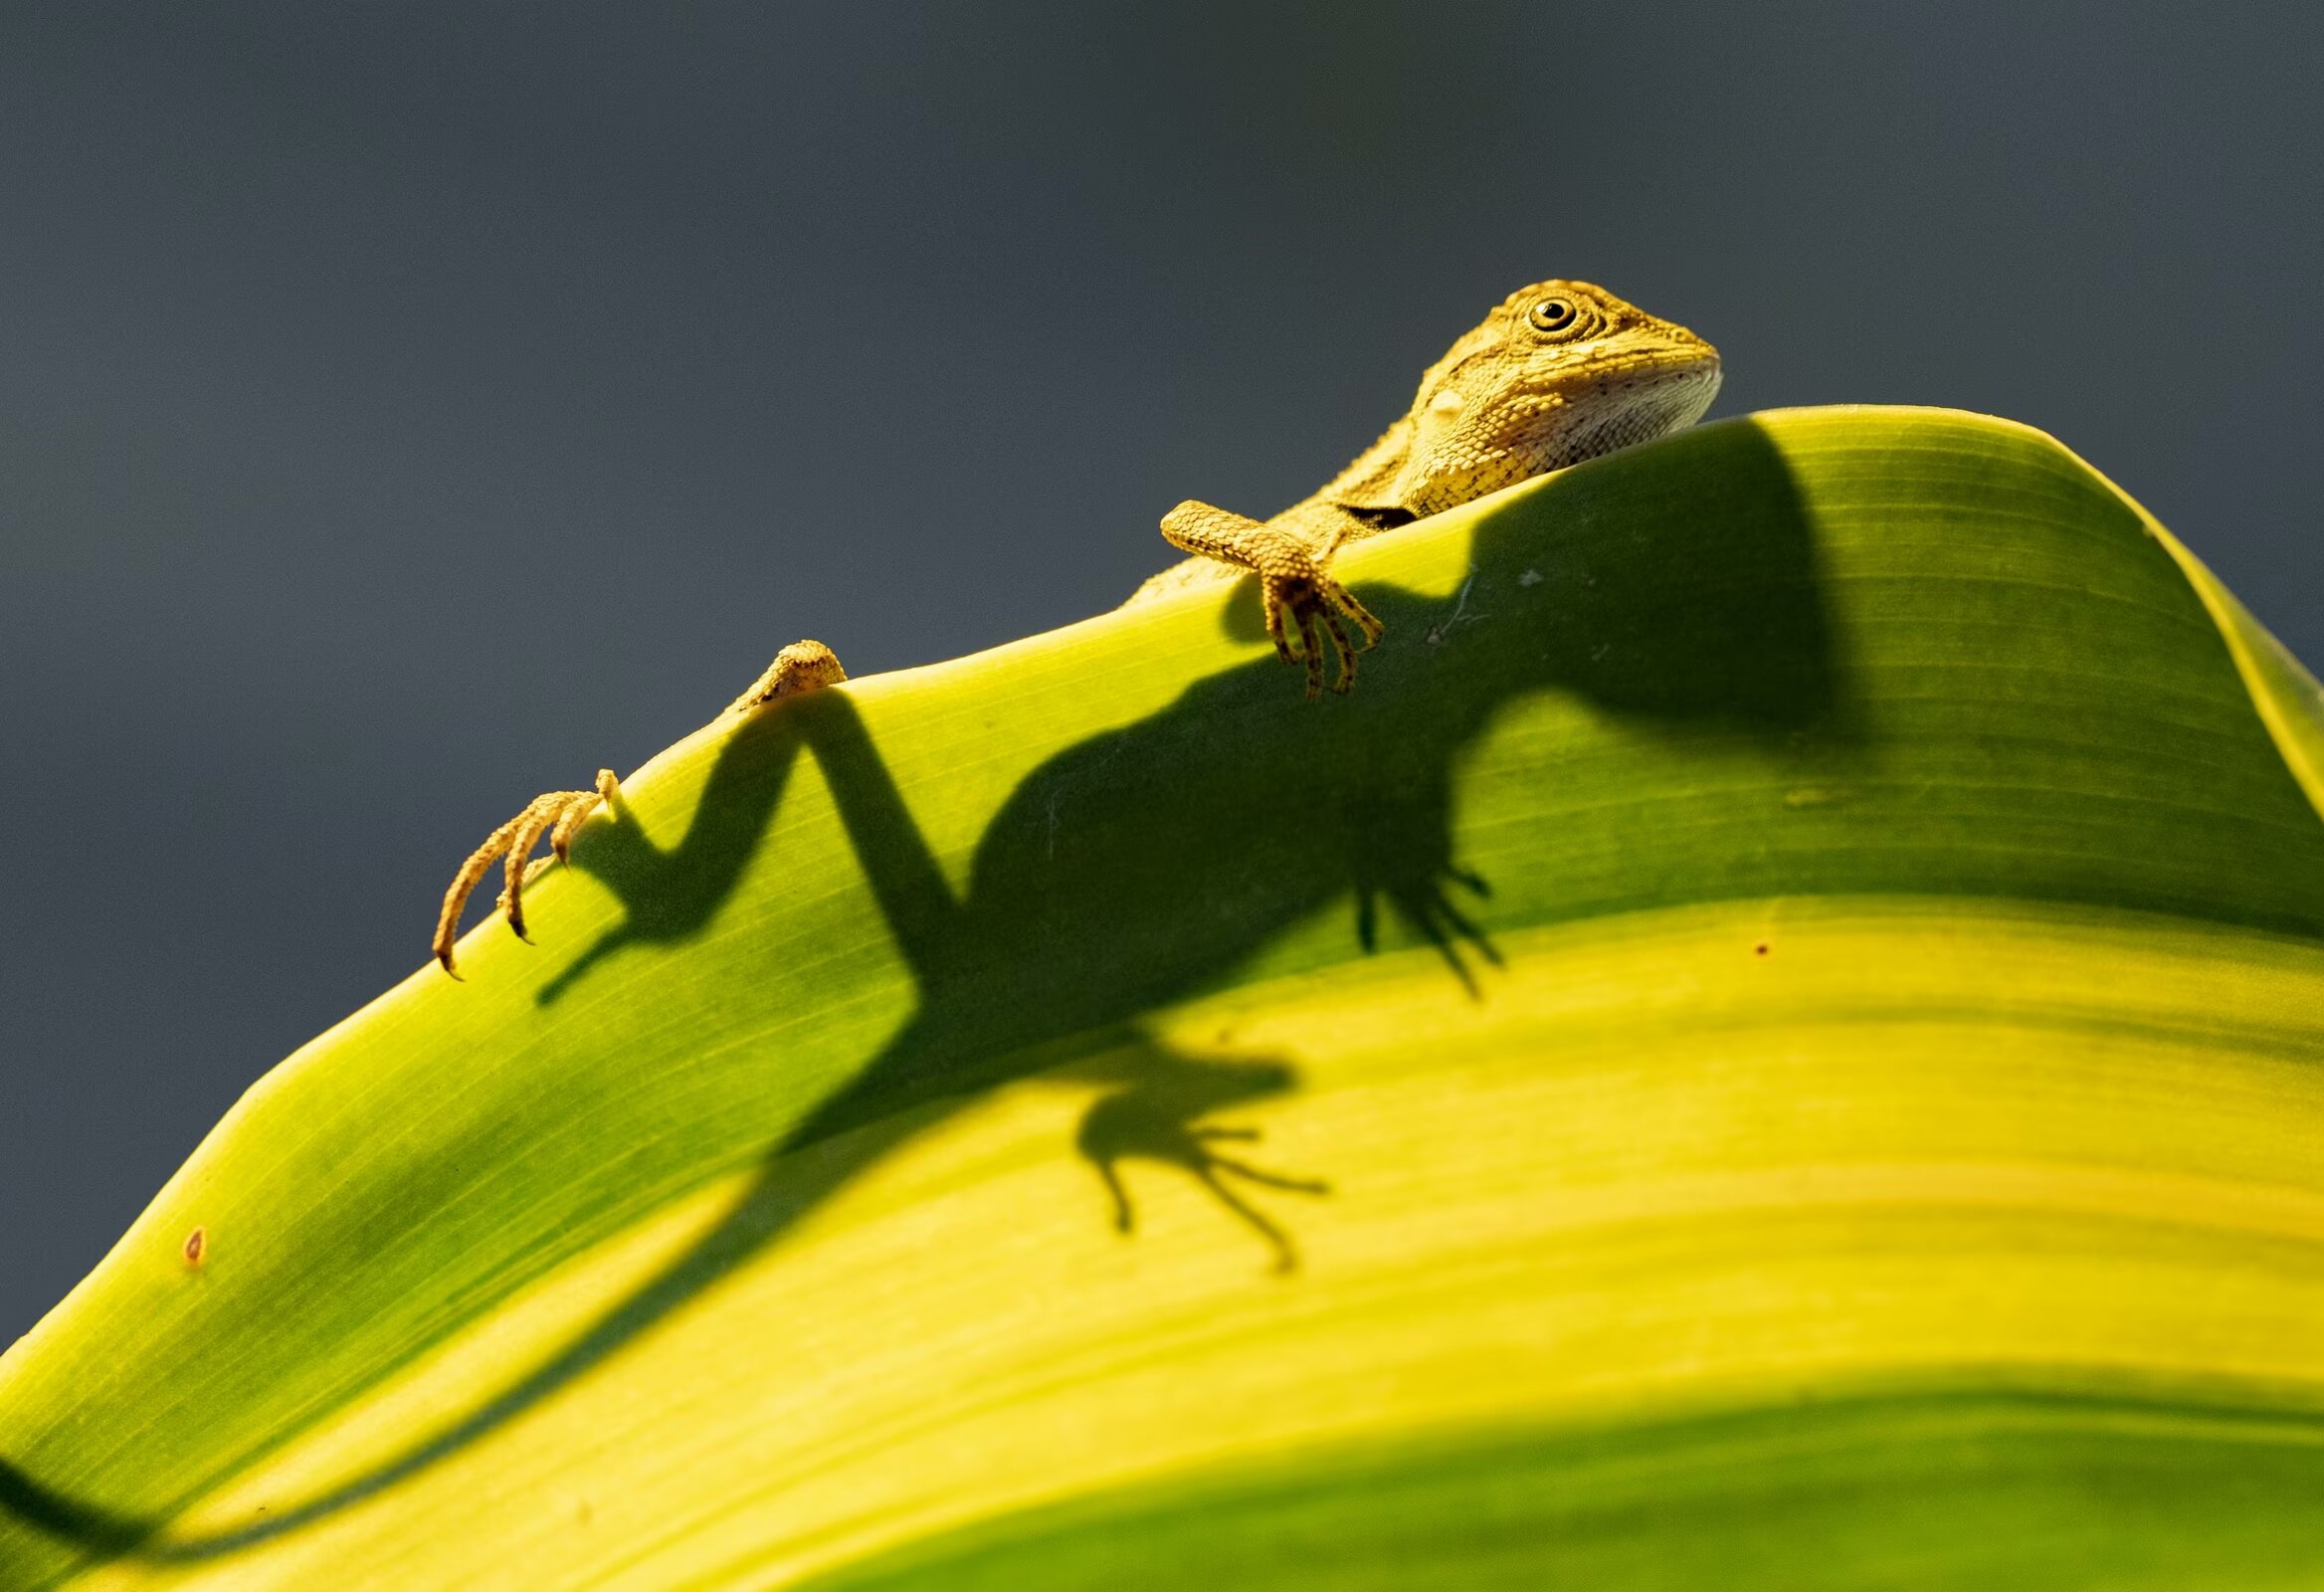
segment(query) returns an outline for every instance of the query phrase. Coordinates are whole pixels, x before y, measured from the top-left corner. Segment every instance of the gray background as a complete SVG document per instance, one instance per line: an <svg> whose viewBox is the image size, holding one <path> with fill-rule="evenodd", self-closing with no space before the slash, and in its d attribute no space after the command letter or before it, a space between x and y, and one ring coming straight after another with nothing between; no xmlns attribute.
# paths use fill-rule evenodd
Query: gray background
<svg viewBox="0 0 2324 1592"><path fill-rule="evenodd" d="M1586 276L1707 334L1728 359L1722 412L1836 400L1960 404L2047 427L2142 498L2311 664L2324 659L2323 423L2318 8L1622 5L865 6L0 6L0 1343L62 1296L240 1092L290 1050L418 965L448 869L535 790L634 765L710 716L788 639L821 636L860 674L960 654L1107 608L1168 556L1153 522L1183 495L1270 512L1332 473L1403 405L1422 366L1494 299L1539 275Z"/></svg>

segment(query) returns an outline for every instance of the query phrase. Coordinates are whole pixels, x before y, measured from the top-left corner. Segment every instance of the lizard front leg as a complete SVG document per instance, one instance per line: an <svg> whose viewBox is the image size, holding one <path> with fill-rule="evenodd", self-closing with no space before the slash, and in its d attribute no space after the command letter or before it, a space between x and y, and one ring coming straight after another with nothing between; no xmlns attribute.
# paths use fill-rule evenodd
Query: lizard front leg
<svg viewBox="0 0 2324 1592"><path fill-rule="evenodd" d="M1378 643L1384 627L1353 595L1322 568L1339 539L1318 553L1293 533L1193 499L1173 508L1161 521L1162 535L1182 549L1256 571L1260 576L1262 609L1267 632L1283 662L1304 661L1307 699L1317 698L1323 682L1317 622L1330 635L1340 668L1332 690L1346 694L1356 677L1358 649L1341 623L1342 615L1360 629L1365 650ZM1285 612L1300 633L1301 651L1295 655L1289 643Z"/></svg>
<svg viewBox="0 0 2324 1592"><path fill-rule="evenodd" d="M555 863L566 863L575 831L603 804L620 813L623 797L615 771L601 768L594 789L550 792L533 799L517 816L495 829L462 866L444 898L432 944L433 954L445 971L457 978L453 955L461 916L474 890L497 860L504 860L504 888L496 903L514 932L524 938L522 892L552 860L531 861L533 849L545 834ZM754 685L727 706L726 715L738 714L783 697L801 695L847 679L833 650L819 641L805 640L784 648Z"/></svg>

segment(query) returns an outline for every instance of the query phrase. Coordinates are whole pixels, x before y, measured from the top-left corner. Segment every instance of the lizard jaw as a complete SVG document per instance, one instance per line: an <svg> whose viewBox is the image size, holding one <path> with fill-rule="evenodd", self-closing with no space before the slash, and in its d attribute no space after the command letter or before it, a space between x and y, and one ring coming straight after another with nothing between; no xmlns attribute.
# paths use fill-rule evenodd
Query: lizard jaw
<svg viewBox="0 0 2324 1592"><path fill-rule="evenodd" d="M1716 354L1657 365L1648 379L1628 378L1635 388L1621 401L1606 405L1574 405L1589 412L1591 418L1571 431L1553 462L1543 468L1560 468L1674 433L1694 424L1706 412L1722 384L1723 374Z"/></svg>
<svg viewBox="0 0 2324 1592"><path fill-rule="evenodd" d="M1721 361L1708 344L1693 339L1690 344L1626 350L1547 390L1505 397L1484 406L1500 423L1485 435L1458 430L1458 408L1430 404L1436 418L1457 429L1413 461L1413 474L1397 496L1414 513L1430 514L1540 473L1565 468L1684 429L1705 413L1722 383Z"/></svg>

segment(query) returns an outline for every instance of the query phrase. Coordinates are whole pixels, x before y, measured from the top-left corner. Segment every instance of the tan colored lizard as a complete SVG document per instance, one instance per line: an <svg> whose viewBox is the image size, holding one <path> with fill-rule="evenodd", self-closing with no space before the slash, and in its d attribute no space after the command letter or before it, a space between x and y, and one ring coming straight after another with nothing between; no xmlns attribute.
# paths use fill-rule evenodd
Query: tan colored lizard
<svg viewBox="0 0 2324 1592"><path fill-rule="evenodd" d="M1355 681L1358 652L1378 643L1383 627L1324 567L1343 542L1387 531L1532 477L1681 429L1701 417L1720 385L1719 355L1706 341L1588 283L1554 280L1527 287L1502 301L1424 375L1413 405L1380 439L1317 493L1262 522L1190 498L1163 516L1162 534L1194 557L1146 581L1129 601L1133 604L1202 583L1258 573L1265 627L1283 661L1304 663L1307 698L1319 696L1323 681L1319 630L1330 637L1338 667L1332 690L1345 694ZM459 920L470 895L495 862L505 858L501 908L519 936L529 855L544 836L561 862L579 825L602 804L620 805L619 781L603 769L593 790L544 793L491 835L464 864L444 899L433 944L436 959L452 973ZM846 679L837 657L819 641L788 646L726 712L739 713Z"/></svg>

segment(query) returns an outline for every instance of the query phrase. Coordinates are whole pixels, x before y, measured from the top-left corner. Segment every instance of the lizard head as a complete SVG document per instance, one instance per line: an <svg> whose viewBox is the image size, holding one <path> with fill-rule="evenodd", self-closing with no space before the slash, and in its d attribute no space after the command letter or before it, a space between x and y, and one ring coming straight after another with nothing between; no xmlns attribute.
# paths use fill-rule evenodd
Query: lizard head
<svg viewBox="0 0 2324 1592"><path fill-rule="evenodd" d="M1716 349L1688 329L1647 313L1592 284L1554 279L1514 293L1425 374L1411 414L1413 437L1390 491L1396 505L1418 514L1432 513L1539 474L1682 429L1700 417L1717 392L1722 374Z"/></svg>

